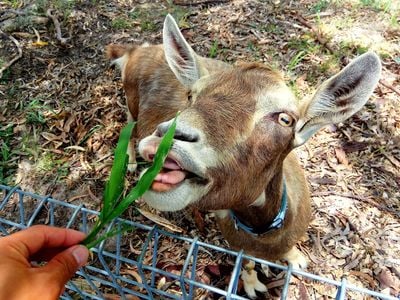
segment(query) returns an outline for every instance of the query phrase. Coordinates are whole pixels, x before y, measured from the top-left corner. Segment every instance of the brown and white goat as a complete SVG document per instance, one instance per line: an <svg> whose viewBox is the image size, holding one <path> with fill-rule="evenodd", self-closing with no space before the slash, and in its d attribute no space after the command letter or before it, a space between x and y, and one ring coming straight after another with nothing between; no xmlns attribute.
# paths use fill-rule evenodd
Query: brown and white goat
<svg viewBox="0 0 400 300"><path fill-rule="evenodd" d="M353 61L339 73L323 83L312 98L299 104L279 73L264 65L257 63L249 63L232 66L220 61L204 58L197 55L184 39L172 17L168 15L165 20L163 32L163 45L126 46L122 45L108 45L107 54L122 70L123 86L126 94L129 120L137 120L137 125L129 152L131 166L135 164L135 142L139 141L138 147L140 155L146 160L151 161L164 134L178 111L180 111L173 145L163 169L144 198L149 205L162 211L177 211L189 206L195 206L200 209L216 211L219 227L232 248L241 249L252 255L270 260L286 259L296 267L305 267L306 261L294 244L305 234L311 217L310 197L304 172L292 150L304 143L323 126L343 121L361 109L373 91L379 79L381 68L380 59L374 53L366 53ZM269 226L279 213L285 214L282 226ZM248 291L250 296L255 296L254 291ZM287 201L286 207L281 203Z"/></svg>

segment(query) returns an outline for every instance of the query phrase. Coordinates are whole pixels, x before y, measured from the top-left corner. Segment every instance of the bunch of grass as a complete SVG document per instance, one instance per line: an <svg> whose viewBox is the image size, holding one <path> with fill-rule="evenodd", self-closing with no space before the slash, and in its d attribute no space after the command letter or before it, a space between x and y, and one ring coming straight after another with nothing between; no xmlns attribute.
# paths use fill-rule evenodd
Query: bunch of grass
<svg viewBox="0 0 400 300"><path fill-rule="evenodd" d="M126 197L123 197L125 177L127 169L128 160L127 150L132 130L136 124L130 123L123 128L120 135L115 152L114 160L110 176L105 188L103 195L103 207L95 224L91 231L82 242L89 250L102 241L112 236L130 230L129 226L125 226L120 229L117 229L101 234L112 221L124 213L124 211L147 191L151 186L153 181L162 168L165 160L172 145L174 135L176 127L176 117L163 138L154 157L153 163L140 178L135 187L130 191Z"/></svg>

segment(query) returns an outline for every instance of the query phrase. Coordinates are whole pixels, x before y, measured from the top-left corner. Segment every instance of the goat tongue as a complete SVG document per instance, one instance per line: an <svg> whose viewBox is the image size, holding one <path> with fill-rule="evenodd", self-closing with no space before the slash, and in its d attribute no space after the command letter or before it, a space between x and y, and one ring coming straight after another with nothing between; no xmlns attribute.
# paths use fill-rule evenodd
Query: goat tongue
<svg viewBox="0 0 400 300"><path fill-rule="evenodd" d="M171 170L181 170L181 168L176 161L168 157L167 157L164 163L164 168Z"/></svg>
<svg viewBox="0 0 400 300"><path fill-rule="evenodd" d="M157 192L162 192L167 191L174 188L175 185L181 182L185 179L186 175L186 172L179 170L169 170L163 169L156 177L153 182L152 185L152 189Z"/></svg>

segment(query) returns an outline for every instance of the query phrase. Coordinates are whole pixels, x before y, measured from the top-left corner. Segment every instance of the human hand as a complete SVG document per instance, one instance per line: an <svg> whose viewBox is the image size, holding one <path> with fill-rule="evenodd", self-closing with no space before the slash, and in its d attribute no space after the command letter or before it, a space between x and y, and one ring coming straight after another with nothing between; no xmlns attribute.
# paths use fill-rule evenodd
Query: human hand
<svg viewBox="0 0 400 300"><path fill-rule="evenodd" d="M64 285L74 274L78 268L84 265L87 261L89 252L85 246L77 244L85 238L85 234L81 232L69 229L64 229L41 225L37 225L11 235L0 238L0 300L17 300L34 299L49 300L58 299L64 289ZM39 267L35 267L31 265L31 261L48 261L46 265Z"/></svg>

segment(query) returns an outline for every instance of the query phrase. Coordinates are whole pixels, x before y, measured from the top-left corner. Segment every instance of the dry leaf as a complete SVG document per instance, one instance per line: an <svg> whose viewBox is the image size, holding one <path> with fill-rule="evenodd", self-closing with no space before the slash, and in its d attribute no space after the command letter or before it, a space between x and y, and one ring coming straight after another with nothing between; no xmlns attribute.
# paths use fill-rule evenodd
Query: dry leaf
<svg viewBox="0 0 400 300"><path fill-rule="evenodd" d="M76 150L85 152L87 150L83 147L74 145L75 146L69 146L64 148L64 150Z"/></svg>
<svg viewBox="0 0 400 300"><path fill-rule="evenodd" d="M206 266L205 270L215 276L221 276L221 271L220 273L219 265L210 265Z"/></svg>
<svg viewBox="0 0 400 300"><path fill-rule="evenodd" d="M75 115L72 114L67 120L64 125L64 128L63 128L66 133L69 133L71 126L71 125L75 120L76 119Z"/></svg>
<svg viewBox="0 0 400 300"><path fill-rule="evenodd" d="M142 277L135 271L130 269L126 269L122 271L121 270L121 274L126 274L130 275L135 278L136 281L141 284L143 281L142 282Z"/></svg>
<svg viewBox="0 0 400 300"><path fill-rule="evenodd" d="M350 271L349 273L354 276L361 278L367 281L372 289L374 289L376 288L376 284L372 276L369 275L364 272L356 271Z"/></svg>
<svg viewBox="0 0 400 300"><path fill-rule="evenodd" d="M299 290L299 299L302 300L306 300L310 299L310 297L306 287L305 286L300 280L297 285Z"/></svg>
<svg viewBox="0 0 400 300"><path fill-rule="evenodd" d="M60 136L54 135L56 134L46 132L42 132L41 134L43 138L44 138L49 141L53 142L54 141L61 141L62 137Z"/></svg>
<svg viewBox="0 0 400 300"><path fill-rule="evenodd" d="M335 153L337 158L339 162L347 167L349 166L349 164L345 151L344 152L343 148L335 147Z"/></svg>
<svg viewBox="0 0 400 300"><path fill-rule="evenodd" d="M162 277L161 278L157 284L157 288L158 290L162 290L162 288L166 283L166 279L164 276Z"/></svg>
<svg viewBox="0 0 400 300"><path fill-rule="evenodd" d="M156 215L144 210L137 208L137 209L142 215L155 223L164 227L174 232L178 232L179 233L183 232L183 229L177 226L164 218L160 217L161 216Z"/></svg>
<svg viewBox="0 0 400 300"><path fill-rule="evenodd" d="M382 270L377 277L379 281L381 286L384 290L386 288L390 288L393 289L397 294L400 290L400 280L393 276L393 274L386 268L382 268Z"/></svg>
<svg viewBox="0 0 400 300"><path fill-rule="evenodd" d="M205 224L204 217L201 211L196 208L193 208L192 213L194 220L195 223L197 228L198 228L200 232L204 234L205 232Z"/></svg>
<svg viewBox="0 0 400 300"><path fill-rule="evenodd" d="M40 41L32 42L33 47L34 46L37 47L43 47L48 45L48 42L42 41L38 40Z"/></svg>

